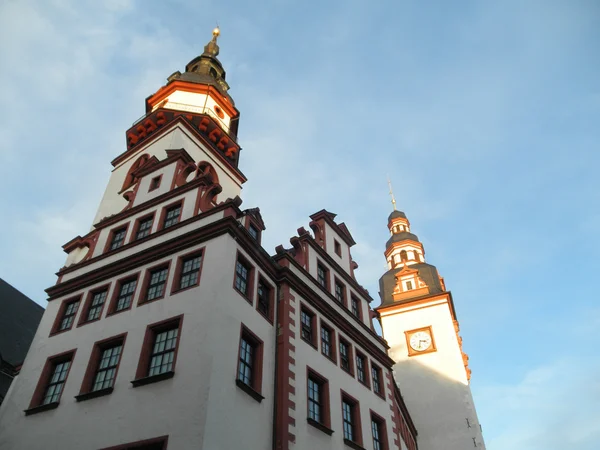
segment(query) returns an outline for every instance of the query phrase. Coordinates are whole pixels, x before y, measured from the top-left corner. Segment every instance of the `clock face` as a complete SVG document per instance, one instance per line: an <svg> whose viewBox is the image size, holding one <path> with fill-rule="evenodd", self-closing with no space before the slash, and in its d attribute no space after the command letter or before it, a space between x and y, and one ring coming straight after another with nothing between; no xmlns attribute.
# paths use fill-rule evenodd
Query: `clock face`
<svg viewBox="0 0 600 450"><path fill-rule="evenodd" d="M424 351L430 348L432 344L432 337L428 332L424 331L418 331L411 336L409 341L411 346L413 350L418 351Z"/></svg>

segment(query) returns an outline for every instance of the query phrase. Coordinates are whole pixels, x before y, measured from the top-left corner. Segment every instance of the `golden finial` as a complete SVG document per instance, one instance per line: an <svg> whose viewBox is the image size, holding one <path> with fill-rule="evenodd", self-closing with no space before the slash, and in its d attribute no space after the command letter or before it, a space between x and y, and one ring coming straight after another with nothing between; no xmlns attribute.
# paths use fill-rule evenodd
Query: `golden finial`
<svg viewBox="0 0 600 450"><path fill-rule="evenodd" d="M389 176L388 177L389 193L391 197L391 201L393 206L393 209L396 210L396 203L392 188L392 185Z"/></svg>
<svg viewBox="0 0 600 450"><path fill-rule="evenodd" d="M218 25L213 29L212 33L215 38L217 38L220 34L220 29Z"/></svg>

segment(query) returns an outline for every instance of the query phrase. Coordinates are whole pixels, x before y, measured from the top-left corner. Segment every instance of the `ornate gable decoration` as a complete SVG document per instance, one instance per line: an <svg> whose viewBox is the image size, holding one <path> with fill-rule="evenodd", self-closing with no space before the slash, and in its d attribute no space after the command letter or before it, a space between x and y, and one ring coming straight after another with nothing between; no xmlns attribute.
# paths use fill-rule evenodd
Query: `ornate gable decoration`
<svg viewBox="0 0 600 450"><path fill-rule="evenodd" d="M419 275L417 269L411 268L405 262L403 268L395 274L396 284L392 296L394 301L398 301L410 298L417 297L429 294L430 292L429 288Z"/></svg>

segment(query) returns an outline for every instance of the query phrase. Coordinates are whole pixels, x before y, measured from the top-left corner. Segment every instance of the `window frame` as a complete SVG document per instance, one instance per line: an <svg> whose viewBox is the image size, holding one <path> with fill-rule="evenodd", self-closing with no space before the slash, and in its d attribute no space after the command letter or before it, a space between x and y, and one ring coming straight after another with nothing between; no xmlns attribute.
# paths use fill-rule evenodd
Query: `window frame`
<svg viewBox="0 0 600 450"><path fill-rule="evenodd" d="M140 276L141 272L137 272L129 275L118 279L115 284L111 297L106 315L108 317L113 315L118 314L131 309L136 301L136 297L139 293L140 283ZM136 281L136 285L134 290L132 294L132 301L128 307L120 310L116 310L121 290L123 284L134 280Z"/></svg>
<svg viewBox="0 0 600 450"><path fill-rule="evenodd" d="M170 274L170 270L171 260L167 260L148 268L144 272L144 276L141 289L138 298L137 307L163 299L168 291ZM162 295L149 300L147 299L152 273L159 270L164 269L165 267L167 271L163 293Z"/></svg>
<svg viewBox="0 0 600 450"><path fill-rule="evenodd" d="M73 349L48 357L45 362L29 405L28 409L24 411L27 416L48 410L57 408L64 393L68 379L76 354L77 349ZM54 372L56 365L70 360L70 364L64 379L62 389L56 402L52 402L45 404L42 403L51 378Z"/></svg>
<svg viewBox="0 0 600 450"><path fill-rule="evenodd" d="M326 266L319 260L317 258L316 271L316 278L317 284L329 292L330 292L330 269ZM325 285L321 284L321 282L319 276L319 271L321 268L324 273L324 277Z"/></svg>
<svg viewBox="0 0 600 450"><path fill-rule="evenodd" d="M82 309L77 326L78 327L92 323L96 322L102 319L104 309L109 302L109 298L111 286L111 282L88 291L85 302ZM98 293L106 290L106 296L100 310L99 314L97 318L91 320L87 320L87 317L91 308L94 296Z"/></svg>
<svg viewBox="0 0 600 450"><path fill-rule="evenodd" d="M256 309L269 323L274 324L275 295L275 287L270 283L266 281L266 278L259 274L256 289ZM268 314L265 315L259 308L260 302L259 291L259 287L261 283L266 286L269 290L268 299Z"/></svg>
<svg viewBox="0 0 600 450"><path fill-rule="evenodd" d="M178 256L176 262L176 266L171 287L171 295L193 288L198 287L200 283L203 265L205 259L206 247L205 246L182 255ZM181 289L181 278L183 271L184 261L187 260L196 258L200 256L200 261L197 278L196 282Z"/></svg>
<svg viewBox="0 0 600 450"><path fill-rule="evenodd" d="M381 367L376 364L371 360L371 384L373 388L373 392L380 397L385 400L385 385L383 377L383 371ZM378 378L379 378L378 382L380 386L380 391L378 392L375 388L375 382L373 376L374 371L378 373Z"/></svg>
<svg viewBox="0 0 600 450"><path fill-rule="evenodd" d="M350 298L350 312L351 312L353 316L362 321L362 307L361 300L355 295L351 293ZM355 300L357 304L357 314L354 313L354 304Z"/></svg>
<svg viewBox="0 0 600 450"><path fill-rule="evenodd" d="M174 376L176 367L178 353L180 349L181 345L182 328L184 315L182 314L148 325L146 328L138 365L136 370L135 379L131 381L132 387L137 387L171 378ZM156 336L162 332L171 330L176 328L178 330L177 339L174 350L174 355L171 370L160 374L149 375L152 352L155 342Z"/></svg>
<svg viewBox="0 0 600 450"><path fill-rule="evenodd" d="M152 213L141 216L135 220L132 236L130 238L130 242L137 242L150 237L152 235L152 231L154 227L155 221L156 211L152 212ZM151 219L151 224L147 235L139 238L137 236L140 230L141 223L147 219Z"/></svg>
<svg viewBox="0 0 600 450"><path fill-rule="evenodd" d="M125 347L126 338L128 333L126 332L115 336L95 342L88 363L83 379L79 394L75 396L76 401L82 401L106 395L112 393L118 376L118 371L122 361ZM119 344L122 348L115 370L113 381L113 386L92 391L96 375L98 372L103 352L108 349L114 347Z"/></svg>
<svg viewBox="0 0 600 450"><path fill-rule="evenodd" d="M67 298L62 301L56 316L52 327L50 332L49 337L62 333L66 332L70 330L75 326L76 326L77 316L82 306L83 294L79 294L78 296L72 297ZM64 318L65 313L68 308L68 306L75 302L79 302L75 311L73 315L73 319L70 326L62 330L58 329Z"/></svg>
<svg viewBox="0 0 600 450"><path fill-rule="evenodd" d="M354 353L352 349L352 344L346 339L340 335L338 339L340 367L343 371L353 377L354 377ZM348 349L348 369L345 369L342 364L343 359L342 356L343 353L341 349L342 344L346 345Z"/></svg>
<svg viewBox="0 0 600 450"><path fill-rule="evenodd" d="M362 428L360 408L360 402L355 398L343 390L340 390L341 394L341 408L342 412L341 416L342 422L342 435L345 444L355 448L357 446L362 447L363 443ZM346 421L344 417L344 403L347 403L351 409L351 419L353 439L347 439L344 427Z"/></svg>
<svg viewBox="0 0 600 450"><path fill-rule="evenodd" d="M370 382L371 377L371 373L369 364L369 360L365 354L357 349L355 351L355 367L356 377L359 383L366 387L366 388L371 389ZM364 367L363 368L363 381L360 380L359 373L359 362L358 364L359 358L363 363Z"/></svg>
<svg viewBox="0 0 600 450"><path fill-rule="evenodd" d="M298 313L300 314L299 321L299 327L300 335L301 339L313 347L314 349L318 350L317 341L320 337L320 332L317 325L317 317L315 312L302 303ZM303 317L303 313L310 317L310 324L311 334L310 339L305 338L303 331L303 326L304 326L302 318Z"/></svg>
<svg viewBox="0 0 600 450"><path fill-rule="evenodd" d="M306 380L306 392L307 422L311 425L329 435L333 433L331 426L330 397L329 380L307 365ZM319 394L319 402L321 407L319 412L321 419L320 421L310 417L310 403L311 401L309 389L309 380L318 385L320 389Z"/></svg>
<svg viewBox="0 0 600 450"><path fill-rule="evenodd" d="M262 387L264 347L264 342L258 336L242 323L240 329L240 335L238 341L238 349L235 382L238 388L239 388L260 403L264 398L262 395ZM241 349L242 339L248 342L253 347L252 364L252 370L253 374L250 385L240 379L240 366L242 361L241 356Z"/></svg>
<svg viewBox="0 0 600 450"><path fill-rule="evenodd" d="M236 254L233 277L233 289L252 305L253 305L254 286L255 271L255 267L250 263L249 259L245 256L238 250ZM241 262L242 266L246 266L247 271L246 288L246 292L243 292L238 289L236 285L236 282L238 274L237 270L238 262Z"/></svg>
<svg viewBox="0 0 600 450"><path fill-rule="evenodd" d="M162 207L158 225L157 231L168 229L178 225L178 224L182 222L184 203L185 198L182 198ZM173 224L166 227L165 226L166 219L168 214L168 210L175 208L176 206L180 206L180 210L177 222Z"/></svg>
<svg viewBox="0 0 600 450"><path fill-rule="evenodd" d="M341 282L337 276L334 276L334 290L333 294L338 304L342 305L347 308L347 289L345 284ZM337 287L340 286L341 288L342 299L340 300L337 295Z"/></svg>
<svg viewBox="0 0 600 450"><path fill-rule="evenodd" d="M389 450L388 441L387 425L385 419L381 416L370 409L370 417L371 425L370 423L371 435L371 439L373 444L373 448L376 450L375 445L375 438L373 435L373 423L377 423L378 427L378 431L380 443L380 450Z"/></svg>
<svg viewBox="0 0 600 450"><path fill-rule="evenodd" d="M163 175L162 173L150 179L149 187L148 192L151 192L158 189L161 185ZM155 180L158 180L155 186L154 184Z"/></svg>
<svg viewBox="0 0 600 450"><path fill-rule="evenodd" d="M104 253L112 252L117 250L121 248L126 245L127 241L127 237L129 228L129 222L117 226L111 229L108 235L107 240L105 244ZM119 231L123 231L123 238L120 245L116 248L112 248L113 243L115 236Z"/></svg>
<svg viewBox="0 0 600 450"><path fill-rule="evenodd" d="M335 239L334 240L334 252L337 256L342 257L342 251L340 242Z"/></svg>
<svg viewBox="0 0 600 450"><path fill-rule="evenodd" d="M321 325L319 334L320 338L321 348L321 354L333 363L337 365L337 342L335 336L335 332L334 328L322 320L321 321ZM331 354L327 355L323 350L323 333L322 335L324 329L329 331L330 335L330 341L329 345Z"/></svg>

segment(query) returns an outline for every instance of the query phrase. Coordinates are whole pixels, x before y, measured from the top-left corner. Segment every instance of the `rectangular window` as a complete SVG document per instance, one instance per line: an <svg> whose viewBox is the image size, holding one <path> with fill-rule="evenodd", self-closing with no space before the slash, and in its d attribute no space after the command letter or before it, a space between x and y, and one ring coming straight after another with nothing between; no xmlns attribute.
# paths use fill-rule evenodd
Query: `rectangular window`
<svg viewBox="0 0 600 450"><path fill-rule="evenodd" d="M339 302L344 305L345 305L345 286L340 282L336 279L335 282L335 296L338 302Z"/></svg>
<svg viewBox="0 0 600 450"><path fill-rule="evenodd" d="M234 283L235 288L239 292L245 297L249 300L250 286L251 282L252 268L245 259L238 255L236 263Z"/></svg>
<svg viewBox="0 0 600 450"><path fill-rule="evenodd" d="M313 378L309 376L308 381L308 417L313 420L320 423L322 419L322 390L320 384Z"/></svg>
<svg viewBox="0 0 600 450"><path fill-rule="evenodd" d="M102 289L96 290L89 293L87 302L81 317L79 321L79 325L92 321L99 320L107 297L108 291L108 287Z"/></svg>
<svg viewBox="0 0 600 450"><path fill-rule="evenodd" d="M194 286L199 285L200 272L202 260L202 253L201 253L190 256L184 257L179 260L176 279L178 279L178 289L183 289Z"/></svg>
<svg viewBox="0 0 600 450"><path fill-rule="evenodd" d="M373 391L377 394L383 397L384 395L382 380L382 373L381 369L372 363L371 368L372 379Z"/></svg>
<svg viewBox="0 0 600 450"><path fill-rule="evenodd" d="M144 301L150 301L158 299L164 297L166 289L166 285L168 276L168 267L162 267L155 269L151 270L146 276L147 284Z"/></svg>
<svg viewBox="0 0 600 450"><path fill-rule="evenodd" d="M343 439L359 445L362 445L359 403L354 399L342 391L342 408L343 430Z"/></svg>
<svg viewBox="0 0 600 450"><path fill-rule="evenodd" d="M55 332L65 331L71 329L80 303L80 299L67 301L64 305L62 314L58 326L55 330Z"/></svg>
<svg viewBox="0 0 600 450"><path fill-rule="evenodd" d="M249 234L250 234L252 238L258 241L258 236L259 234L258 229L251 224L248 227Z"/></svg>
<svg viewBox="0 0 600 450"><path fill-rule="evenodd" d="M236 384L259 402L264 398L260 395L262 388L262 374L263 342L255 335L242 325L240 341L237 371Z"/></svg>
<svg viewBox="0 0 600 450"><path fill-rule="evenodd" d="M123 245L126 236L127 228L128 227L122 227L112 232L112 236L111 241L109 248L109 251L115 250Z"/></svg>
<svg viewBox="0 0 600 450"><path fill-rule="evenodd" d="M95 374L91 391L96 391L108 388L113 387L117 369L122 351L123 343L119 342L110 347L103 349L101 354L99 363Z"/></svg>
<svg viewBox="0 0 600 450"><path fill-rule="evenodd" d="M334 432L330 428L329 395L329 381L311 369L307 367L307 413L308 423L330 435Z"/></svg>
<svg viewBox="0 0 600 450"><path fill-rule="evenodd" d="M406 281L406 290L411 290L413 289L413 285L412 281L408 280L410 281Z"/></svg>
<svg viewBox="0 0 600 450"><path fill-rule="evenodd" d="M321 353L335 363L336 361L336 349L335 334L332 328L328 325L321 321Z"/></svg>
<svg viewBox="0 0 600 450"><path fill-rule="evenodd" d="M317 264L317 280L320 285L326 289L328 289L328 281L327 279L328 275L328 271L322 264L318 263Z"/></svg>
<svg viewBox="0 0 600 450"><path fill-rule="evenodd" d="M30 403L29 409L25 411L26 415L32 414L50 409L56 408L63 392L70 368L75 354L75 349L62 354L51 357L46 362Z"/></svg>
<svg viewBox="0 0 600 450"><path fill-rule="evenodd" d="M360 310L360 302L356 297L352 295L351 298L351 305L352 313L355 317L359 318L361 317Z"/></svg>
<svg viewBox="0 0 600 450"><path fill-rule="evenodd" d="M181 202L180 204L170 207L165 211L164 219L162 228L164 229L172 226L179 223L182 207Z"/></svg>
<svg viewBox="0 0 600 450"><path fill-rule="evenodd" d="M118 294L116 299L116 303L114 308L114 312L117 312L128 309L130 308L133 301L134 296L137 283L137 278L133 278L120 282L118 288Z"/></svg>
<svg viewBox="0 0 600 450"><path fill-rule="evenodd" d="M159 175L159 176L152 178L150 183L149 192L155 190L159 188L161 183L162 175Z"/></svg>
<svg viewBox="0 0 600 450"><path fill-rule="evenodd" d="M306 308L302 307L300 312L301 326L301 335L302 339L308 342L314 347L316 347L316 318L314 314Z"/></svg>
<svg viewBox="0 0 600 450"><path fill-rule="evenodd" d="M152 228L154 216L153 215L140 219L138 222L137 228L135 236L135 241L146 237L150 235Z"/></svg>
<svg viewBox="0 0 600 450"><path fill-rule="evenodd" d="M381 417L372 412L371 413L371 430L373 441L373 450L387 450L387 436L385 422Z"/></svg>
<svg viewBox="0 0 600 450"><path fill-rule="evenodd" d="M131 382L135 387L172 377L174 373L177 356L181 335L183 315L154 324L149 325L146 331L140 359L136 373L136 379Z"/></svg>
<svg viewBox="0 0 600 450"><path fill-rule="evenodd" d="M270 321L273 322L273 290L263 279L259 277L257 292L257 310Z"/></svg>
<svg viewBox="0 0 600 450"><path fill-rule="evenodd" d="M334 240L334 250L337 255L341 257L341 244L336 240Z"/></svg>
<svg viewBox="0 0 600 450"><path fill-rule="evenodd" d="M368 387L369 387L368 370L368 363L366 357L357 351L356 352L356 373L358 381Z"/></svg>
<svg viewBox="0 0 600 450"><path fill-rule="evenodd" d="M339 344L340 360L340 367L345 371L352 375L352 352L350 344L341 338Z"/></svg>

